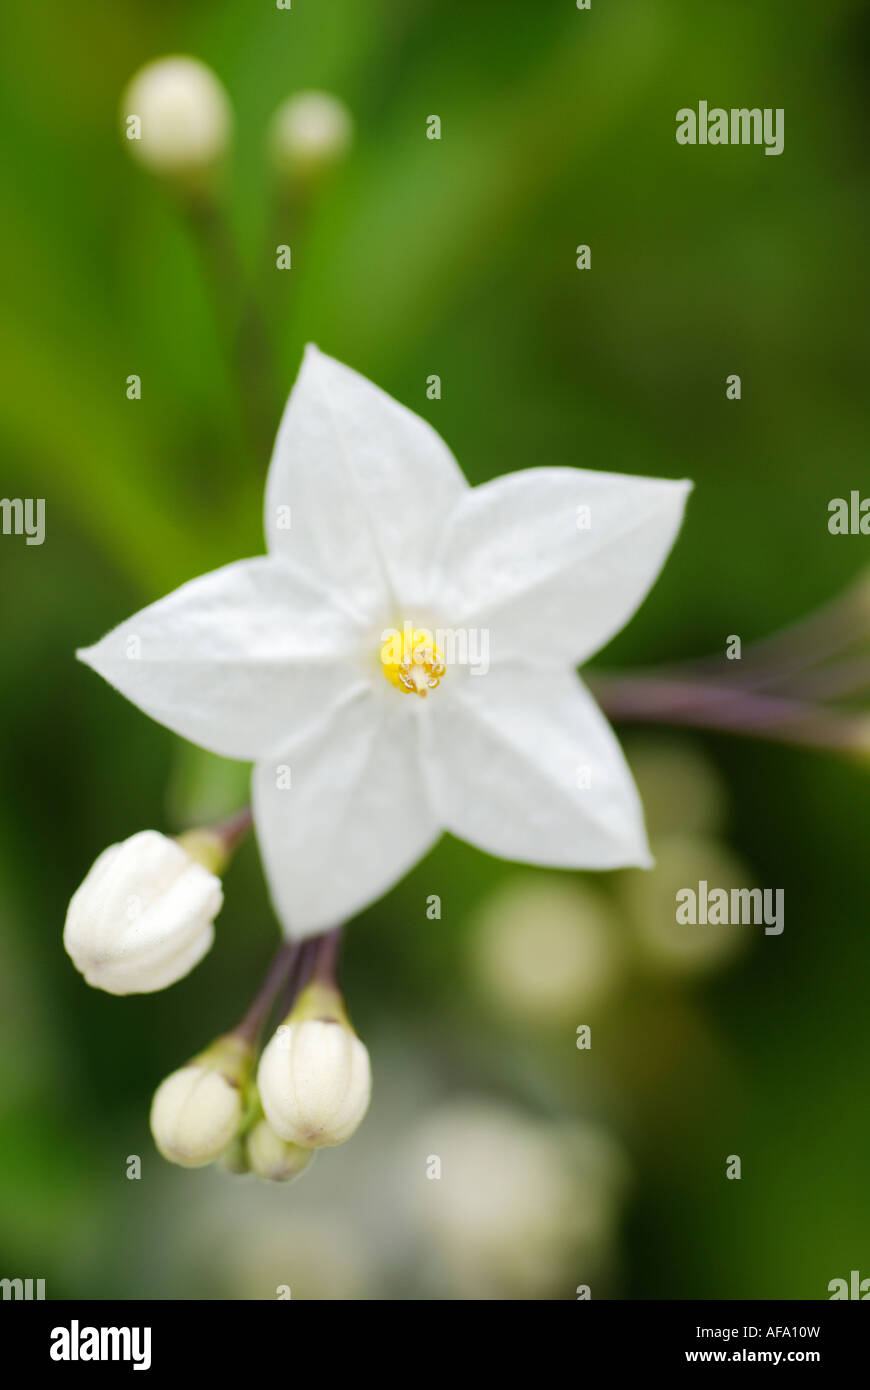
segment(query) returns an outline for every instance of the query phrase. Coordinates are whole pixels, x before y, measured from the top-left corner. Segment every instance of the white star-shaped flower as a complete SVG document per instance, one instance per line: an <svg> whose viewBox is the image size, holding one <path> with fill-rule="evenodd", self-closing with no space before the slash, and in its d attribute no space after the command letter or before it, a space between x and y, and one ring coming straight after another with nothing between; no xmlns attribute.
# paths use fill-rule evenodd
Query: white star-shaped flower
<svg viewBox="0 0 870 1390"><path fill-rule="evenodd" d="M281 423L267 483L265 517L268 555L230 564L190 582L137 614L79 656L142 710L178 734L219 755L253 762L253 816L275 906L288 936L302 938L347 919L386 892L447 830L494 855L543 865L600 870L650 862L639 797L617 739L574 670L624 626L653 584L678 532L690 483L539 466L471 489L446 445L429 425L350 369L309 347Z"/></svg>

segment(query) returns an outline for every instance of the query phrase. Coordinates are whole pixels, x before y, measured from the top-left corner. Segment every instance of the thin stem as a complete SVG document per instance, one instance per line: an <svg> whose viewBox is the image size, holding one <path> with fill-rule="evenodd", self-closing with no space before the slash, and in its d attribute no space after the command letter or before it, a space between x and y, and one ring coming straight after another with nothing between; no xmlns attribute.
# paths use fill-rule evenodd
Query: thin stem
<svg viewBox="0 0 870 1390"><path fill-rule="evenodd" d="M739 661L729 661L721 654L677 662L651 670L649 674L657 677L682 679L693 676L703 680L725 674L736 685L757 689L782 686L790 676L810 670L867 638L870 628L870 604L867 576L863 574L846 592L804 617L769 636L749 645Z"/></svg>
<svg viewBox="0 0 870 1390"><path fill-rule="evenodd" d="M866 693L870 688L870 657L857 657L851 660L841 662L797 676L790 684L791 693L801 698L828 700L845 698Z"/></svg>
<svg viewBox="0 0 870 1390"><path fill-rule="evenodd" d="M232 853L251 830L253 826L253 815L250 807L245 807L211 826L212 831L220 837L223 842L225 850L228 855Z"/></svg>
<svg viewBox="0 0 870 1390"><path fill-rule="evenodd" d="M209 192L199 192L185 195L182 204L204 263L227 351L234 363L245 421L254 454L266 466L271 453L275 423L272 348L258 304L249 291L230 230L220 205Z"/></svg>
<svg viewBox="0 0 870 1390"><path fill-rule="evenodd" d="M294 959L293 967L287 980L279 1002L277 1012L279 1017L283 1019L287 1017L297 996L308 981L316 942L310 938L299 943Z"/></svg>
<svg viewBox="0 0 870 1390"><path fill-rule="evenodd" d="M337 986L338 962L341 948L343 928L339 926L314 939L314 952L312 964L312 978L320 983Z"/></svg>
<svg viewBox="0 0 870 1390"><path fill-rule="evenodd" d="M299 949L295 943L283 943L276 952L260 988L248 1010L232 1032L255 1047L263 1026L272 1008L277 995L284 985L294 965Z"/></svg>
<svg viewBox="0 0 870 1390"><path fill-rule="evenodd" d="M277 272L277 280L265 280L265 273L275 276L277 247L286 245L290 247L293 268L297 269L304 263L312 195L312 190L308 185L278 181L274 187L271 220L271 243L263 260L265 301L276 315L284 303L295 271Z"/></svg>
<svg viewBox="0 0 870 1390"><path fill-rule="evenodd" d="M743 659L742 673L752 679L777 682L784 676L814 667L867 635L870 625L866 593L867 585L865 576L849 589L805 617L751 646Z"/></svg>
<svg viewBox="0 0 870 1390"><path fill-rule="evenodd" d="M839 716L809 704L784 698L757 694L744 688L638 674L634 675L590 677L587 683L606 714L618 721L662 723L710 728L779 741L849 751L867 742L867 723L862 717Z"/></svg>

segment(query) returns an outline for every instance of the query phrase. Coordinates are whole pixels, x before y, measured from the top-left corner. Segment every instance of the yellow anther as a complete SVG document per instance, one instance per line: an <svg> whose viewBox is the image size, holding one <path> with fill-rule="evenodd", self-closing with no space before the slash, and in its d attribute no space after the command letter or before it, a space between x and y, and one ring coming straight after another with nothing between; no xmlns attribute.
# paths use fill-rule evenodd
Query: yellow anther
<svg viewBox="0 0 870 1390"><path fill-rule="evenodd" d="M382 646L380 654L384 676L400 691L425 697L429 690L437 688L446 672L446 662L443 654L436 644L433 635L429 630L421 628L413 629L407 622L401 631L395 629Z"/></svg>

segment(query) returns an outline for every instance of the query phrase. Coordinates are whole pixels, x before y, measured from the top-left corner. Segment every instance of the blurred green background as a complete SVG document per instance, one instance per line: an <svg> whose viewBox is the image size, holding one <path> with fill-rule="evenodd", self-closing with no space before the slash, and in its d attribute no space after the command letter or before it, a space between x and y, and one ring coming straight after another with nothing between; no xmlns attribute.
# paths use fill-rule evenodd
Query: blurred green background
<svg viewBox="0 0 870 1390"><path fill-rule="evenodd" d="M213 66L234 104L237 133L222 195L249 281L264 293L277 359L273 428L307 340L358 369L437 426L474 482L542 462L695 479L686 527L643 612L599 660L612 667L721 651L730 632L750 641L834 595L867 563L867 538L828 535L827 500L870 485L866 464L868 11L863 1L595 0L588 14L569 1L295 0L289 13L236 0L88 0L74 8L52 1L3 14L0 110L5 192L1 237L2 496L46 498L45 545L0 536L0 1277L45 1277L48 1297L271 1298L283 1282L300 1298L570 1298L586 1282L596 1298L825 1298L831 1278L870 1272L867 863L868 771L822 755L719 737L638 735L625 743L649 801L652 844L680 884L714 877L723 855L747 881L787 890L783 936L745 928L738 953L711 939L708 959L683 960L659 923L654 877L551 875L505 865L449 840L349 930L343 979L355 1024L372 1052L376 1096L361 1134L288 1189L163 1165L147 1133L148 1104L157 1081L238 1017L277 939L253 843L232 864L215 950L191 976L164 994L118 999L87 989L61 948L67 899L103 847L145 827L176 830L179 816L237 804L240 770L199 759L74 662L73 651L190 576L261 549L261 492L266 463L247 444L236 380L196 245L166 190L127 157L117 127L120 92L144 61L176 51ZM282 99L310 87L337 93L354 115L355 145L320 193L284 278L274 267L273 190L263 133ZM785 108L785 150L678 147L674 113L698 102ZM425 1157L455 1151L455 1182L427 1183ZM574 954L574 968L549 977L536 941ZM725 400L725 377L742 375L743 400ZM125 399L127 374L142 374L142 401ZM578 1052L574 1027L589 1022L594 1046ZM577 244L592 246L592 270L575 269ZM441 142L424 138L429 113L443 119ZM426 920L428 894L442 895L442 920ZM724 1178L729 1154L742 1156L742 1180ZM426 400L429 374L442 375L443 399ZM142 1155L142 1180L125 1177L130 1154Z"/></svg>

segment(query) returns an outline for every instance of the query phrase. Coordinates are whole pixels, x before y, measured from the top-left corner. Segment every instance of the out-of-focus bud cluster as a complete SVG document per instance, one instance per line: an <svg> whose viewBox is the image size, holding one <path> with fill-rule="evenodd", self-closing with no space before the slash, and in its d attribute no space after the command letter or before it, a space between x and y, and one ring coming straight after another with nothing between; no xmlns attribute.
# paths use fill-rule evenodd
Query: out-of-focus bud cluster
<svg viewBox="0 0 870 1390"><path fill-rule="evenodd" d="M697 890L701 882L729 891L733 888L750 888L755 884L752 872L722 837L727 819L727 793L714 766L699 750L681 739L663 738L638 739L626 750L643 802L656 865L648 872L627 871L617 879L617 900L628 925L633 955L639 966L656 974L683 977L713 971L740 953L747 943L747 929L739 924L680 923L677 913L677 894L684 889Z"/></svg>
<svg viewBox="0 0 870 1390"><path fill-rule="evenodd" d="M473 967L480 993L506 1013L556 1027L607 1002L620 980L622 943L612 908L602 894L575 878L517 874L508 878L482 904L472 923Z"/></svg>
<svg viewBox="0 0 870 1390"><path fill-rule="evenodd" d="M750 871L724 843L711 836L673 833L654 844L657 865L648 873L626 872L619 886L619 896L632 931L639 963L659 973L687 976L714 970L740 952L747 940L745 927L729 923L682 923L677 920L675 906L677 894L687 887L696 887L702 880L723 889L751 887L753 882Z"/></svg>
<svg viewBox="0 0 870 1390"><path fill-rule="evenodd" d="M485 1098L473 1098L434 1111L413 1138L414 1166L405 1157L403 1186L412 1220L422 1229L437 1254L446 1283L462 1297L477 1299L575 1297L575 1288L582 1282L602 1297L610 1283L619 1218L627 1177L627 1161L617 1141L601 1128L585 1125L558 1126Z"/></svg>
<svg viewBox="0 0 870 1390"><path fill-rule="evenodd" d="M132 78L122 96L120 108L122 135L133 158L156 174L201 188L228 152L233 127L233 115L229 97L214 71L200 60L186 55L172 55L146 63ZM291 185L309 186L335 167L345 157L353 141L353 120L347 107L336 95L321 91L302 91L286 99L273 114L267 137L268 153L279 178Z"/></svg>
<svg viewBox="0 0 870 1390"><path fill-rule="evenodd" d="M619 872L608 883L575 875L514 872L476 907L470 925L470 968L479 996L502 1014L545 1030L558 1030L573 1022L585 1022L597 1012L614 1006L632 974L685 977L716 969L738 954L749 938L741 924L681 923L677 916L678 892L706 883L725 890L753 888L754 876L722 837L727 817L727 794L715 768L705 756L688 742L672 737L636 739L626 750L644 806L655 863L653 869Z"/></svg>
<svg viewBox="0 0 870 1390"><path fill-rule="evenodd" d="M667 736L638 736L626 744L626 753L643 805L647 829L653 842L675 831L714 835L721 834L727 822L727 791L715 767L701 750L683 739Z"/></svg>

